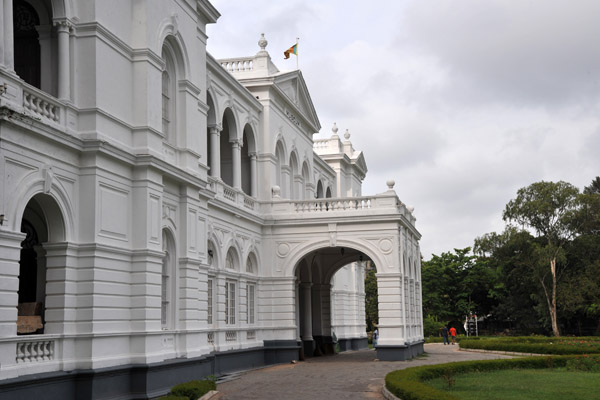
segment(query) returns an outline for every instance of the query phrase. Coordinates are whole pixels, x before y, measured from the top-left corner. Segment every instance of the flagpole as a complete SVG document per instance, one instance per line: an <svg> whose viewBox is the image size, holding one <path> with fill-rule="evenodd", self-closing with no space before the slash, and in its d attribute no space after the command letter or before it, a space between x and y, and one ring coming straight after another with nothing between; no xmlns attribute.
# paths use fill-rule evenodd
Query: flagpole
<svg viewBox="0 0 600 400"><path fill-rule="evenodd" d="M296 41L296 49L297 55L296 53L297 66L297 70L299 70L299 62L298 58L299 60L298 44L299 39L297 36Z"/></svg>

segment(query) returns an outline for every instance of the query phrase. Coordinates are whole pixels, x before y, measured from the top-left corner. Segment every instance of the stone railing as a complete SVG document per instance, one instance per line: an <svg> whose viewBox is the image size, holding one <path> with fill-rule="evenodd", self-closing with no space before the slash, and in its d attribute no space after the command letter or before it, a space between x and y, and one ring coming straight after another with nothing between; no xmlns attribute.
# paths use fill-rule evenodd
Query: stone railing
<svg viewBox="0 0 600 400"><path fill-rule="evenodd" d="M236 199L236 191L232 188L227 186L223 186L223 196L227 199L233 201L237 200Z"/></svg>
<svg viewBox="0 0 600 400"><path fill-rule="evenodd" d="M355 198L323 198L311 200L293 201L295 212L327 212L334 211L357 210L361 210L370 209L372 204L374 204L372 197L357 197Z"/></svg>
<svg viewBox="0 0 600 400"><path fill-rule="evenodd" d="M207 336L207 340L209 344L214 344L215 342L215 332L208 332Z"/></svg>
<svg viewBox="0 0 600 400"><path fill-rule="evenodd" d="M248 196L244 195L243 199L245 207L251 210L253 210L255 209L255 205L256 203L254 199Z"/></svg>
<svg viewBox="0 0 600 400"><path fill-rule="evenodd" d="M380 215L388 215L395 214L403 216L409 223L414 224L416 220L413 214L413 209L408 207L399 200L395 192L392 190L373 196L369 196L334 198L322 198L307 200L293 200L279 199L278 193L275 189L272 203L263 203L262 207L263 212L276 219L311 218L325 218L354 215L356 216L367 215L371 216Z"/></svg>
<svg viewBox="0 0 600 400"><path fill-rule="evenodd" d="M254 212L258 212L258 201L239 190L231 187L223 182L219 180L209 177L209 186L212 191L215 192L215 197L234 204L238 207Z"/></svg>
<svg viewBox="0 0 600 400"><path fill-rule="evenodd" d="M221 66L228 71L232 73L239 72L248 72L253 71L254 63L254 57L246 57L244 58L230 59L220 60Z"/></svg>
<svg viewBox="0 0 600 400"><path fill-rule="evenodd" d="M32 113L36 117L49 120L58 124L60 124L61 107L59 103L51 100L51 97L46 95L42 92L33 92L32 90L24 89L23 92L23 105L24 109Z"/></svg>
<svg viewBox="0 0 600 400"><path fill-rule="evenodd" d="M237 331L226 331L225 334L225 338L227 342L236 341L237 339Z"/></svg>
<svg viewBox="0 0 600 400"><path fill-rule="evenodd" d="M50 340L39 340L37 341L21 341L16 343L16 363L27 363L49 361L54 359L54 341Z"/></svg>

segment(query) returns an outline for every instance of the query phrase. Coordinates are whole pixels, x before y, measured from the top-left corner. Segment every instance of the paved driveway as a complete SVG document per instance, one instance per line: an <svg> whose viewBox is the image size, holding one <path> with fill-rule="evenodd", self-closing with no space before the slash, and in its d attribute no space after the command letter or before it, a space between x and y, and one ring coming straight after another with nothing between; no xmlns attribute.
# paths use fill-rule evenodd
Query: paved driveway
<svg viewBox="0 0 600 400"><path fill-rule="evenodd" d="M295 364L284 364L246 372L232 377L230 381L218 383L221 400L250 399L284 399L288 400L305 399L313 400L352 399L383 399L381 392L386 374L394 370L408 368L414 366L436 364L455 361L493 359L510 357L494 354L459 351L457 346L439 344L425 344L426 355L414 360L391 362L375 361L376 352L372 350L353 351L331 356L319 357Z"/></svg>

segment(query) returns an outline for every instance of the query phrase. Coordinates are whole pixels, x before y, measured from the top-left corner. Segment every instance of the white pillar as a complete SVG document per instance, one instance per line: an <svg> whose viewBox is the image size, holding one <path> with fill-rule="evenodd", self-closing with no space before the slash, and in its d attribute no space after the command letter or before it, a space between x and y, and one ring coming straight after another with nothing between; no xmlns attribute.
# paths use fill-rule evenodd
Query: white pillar
<svg viewBox="0 0 600 400"><path fill-rule="evenodd" d="M0 32L2 35L2 39L0 39L0 66L4 66L4 49L6 45L4 37L5 37L4 30L4 0L0 0L0 20L2 23L3 28Z"/></svg>
<svg viewBox="0 0 600 400"><path fill-rule="evenodd" d="M233 187L236 189L241 190L241 145L240 141L236 139L231 142L232 148L232 157L233 179Z"/></svg>
<svg viewBox="0 0 600 400"><path fill-rule="evenodd" d="M70 47L69 40L70 24L67 20L54 22L58 32L58 97L62 100L70 100L70 53L69 49Z"/></svg>
<svg viewBox="0 0 600 400"><path fill-rule="evenodd" d="M14 71L14 43L13 20L13 7L12 0L4 0L3 9L3 20L4 30L3 34L4 38L4 47L3 52L4 58L3 62L5 67L10 71Z"/></svg>
<svg viewBox="0 0 600 400"><path fill-rule="evenodd" d="M250 195L253 197L257 197L257 180L258 182L257 175L257 157L256 153L251 153L250 156L250 173L251 191Z"/></svg>
<svg viewBox="0 0 600 400"><path fill-rule="evenodd" d="M300 333L300 283L297 279L295 282L295 294L296 292L295 298L296 302L295 306L296 314L296 337L299 342L301 336Z"/></svg>
<svg viewBox="0 0 600 400"><path fill-rule="evenodd" d="M406 325L403 317L405 310L403 287L403 277L401 273L377 273L379 321L378 329L379 333L378 345L403 345L407 339Z"/></svg>
<svg viewBox="0 0 600 400"><path fill-rule="evenodd" d="M303 292L304 310L303 318L302 337L303 341L313 341L312 332L312 320L311 289L312 283L308 282L303 282L300 286Z"/></svg>
<svg viewBox="0 0 600 400"><path fill-rule="evenodd" d="M217 125L209 126L209 130L211 137L211 144L210 148L211 156L210 174L213 178L220 179L220 135L221 129Z"/></svg>

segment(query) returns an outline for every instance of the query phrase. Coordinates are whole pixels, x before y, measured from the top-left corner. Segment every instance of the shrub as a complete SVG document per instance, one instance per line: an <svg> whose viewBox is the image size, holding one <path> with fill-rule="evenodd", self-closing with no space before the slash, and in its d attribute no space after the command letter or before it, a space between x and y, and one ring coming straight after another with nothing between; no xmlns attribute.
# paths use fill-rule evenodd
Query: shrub
<svg viewBox="0 0 600 400"><path fill-rule="evenodd" d="M159 397L158 400L189 400L189 398L185 396L176 396L169 394L167 395Z"/></svg>
<svg viewBox="0 0 600 400"><path fill-rule="evenodd" d="M587 355L583 355L581 356L577 356L567 361L566 365L566 369L572 371L598 372L600 372L600 357Z"/></svg>
<svg viewBox="0 0 600 400"><path fill-rule="evenodd" d="M170 394L174 396L180 396L186 399L192 400L196 400L205 394L212 390L216 390L216 383L212 380L197 380L189 382L180 384L173 387Z"/></svg>
<svg viewBox="0 0 600 400"><path fill-rule="evenodd" d="M387 389L396 396L404 400L459 400L449 393L440 391L426 384L428 380L445 377L453 377L457 374L472 372L487 372L506 369L540 369L565 367L569 361L576 362L577 356L552 356L550 357L528 357L516 359L510 359L460 362L410 368L389 373L385 379Z"/></svg>
<svg viewBox="0 0 600 400"><path fill-rule="evenodd" d="M596 338L559 338L537 337L513 337L509 338L487 338L483 339L469 338L465 338L460 342L460 346L464 348L505 351L526 353L566 355L569 354L591 354L600 353L600 341Z"/></svg>

